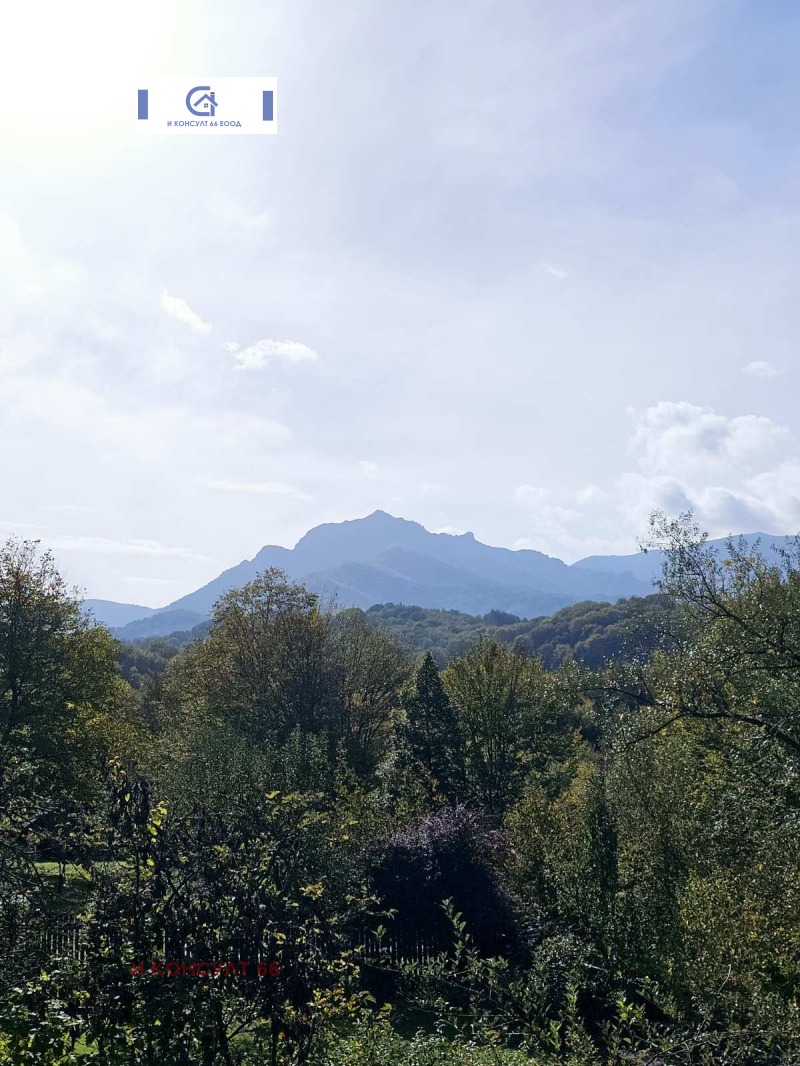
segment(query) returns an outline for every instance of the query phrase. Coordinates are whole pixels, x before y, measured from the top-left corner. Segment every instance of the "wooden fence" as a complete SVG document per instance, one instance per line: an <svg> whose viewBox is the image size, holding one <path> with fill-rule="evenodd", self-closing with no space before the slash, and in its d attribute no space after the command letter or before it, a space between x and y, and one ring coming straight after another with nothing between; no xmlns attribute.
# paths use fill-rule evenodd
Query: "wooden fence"
<svg viewBox="0 0 800 1066"><path fill-rule="evenodd" d="M402 936L386 934L379 939L370 929L351 934L348 947L363 959L373 962L381 961L392 966L415 963L424 964L447 951L451 945L444 944L440 938L420 933ZM77 923L41 929L35 939L45 958L70 958L85 961L89 953L83 939L81 927ZM186 944L168 944L165 936L159 954L162 958L191 961L195 961L193 950ZM217 945L214 949L215 961L234 961L242 957L240 949ZM251 961L270 961L264 951L257 951L251 955Z"/></svg>

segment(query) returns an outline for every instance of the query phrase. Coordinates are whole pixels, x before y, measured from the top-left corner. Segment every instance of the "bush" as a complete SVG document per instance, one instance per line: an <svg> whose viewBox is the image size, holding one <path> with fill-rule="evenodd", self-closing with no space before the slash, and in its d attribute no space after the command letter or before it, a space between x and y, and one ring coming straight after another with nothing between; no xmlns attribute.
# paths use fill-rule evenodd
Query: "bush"
<svg viewBox="0 0 800 1066"><path fill-rule="evenodd" d="M512 899L500 882L497 869L503 855L501 834L487 829L479 815L460 805L445 808L423 819L412 829L395 832L369 849L366 854L366 862L376 892L387 907L398 911L391 931L402 941L413 943L416 937L426 938L443 948L449 944L453 932L441 904L452 899L455 909L463 915L477 947L484 953L512 955L518 952L519 940Z"/></svg>

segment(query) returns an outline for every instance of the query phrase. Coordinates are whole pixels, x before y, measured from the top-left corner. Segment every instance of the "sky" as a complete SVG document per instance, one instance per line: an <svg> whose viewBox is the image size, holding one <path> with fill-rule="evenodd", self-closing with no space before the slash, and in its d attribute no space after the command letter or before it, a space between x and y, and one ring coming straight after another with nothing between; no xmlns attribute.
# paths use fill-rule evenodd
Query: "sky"
<svg viewBox="0 0 800 1066"><path fill-rule="evenodd" d="M270 543L292 546L311 526L385 510L439 531L470 531L489 544L536 548L571 562L588 554L634 552L651 510L692 511L708 533L800 531L800 411L797 406L800 269L800 153L796 121L800 84L800 7L785 0L450 0L351 0L335 5L316 0L140 0L134 5L34 0L6 11L0 45L0 536L34 537L53 550L66 576L92 596L161 607ZM135 131L136 91L154 76L277 76L279 128L271 137L141 137Z"/></svg>

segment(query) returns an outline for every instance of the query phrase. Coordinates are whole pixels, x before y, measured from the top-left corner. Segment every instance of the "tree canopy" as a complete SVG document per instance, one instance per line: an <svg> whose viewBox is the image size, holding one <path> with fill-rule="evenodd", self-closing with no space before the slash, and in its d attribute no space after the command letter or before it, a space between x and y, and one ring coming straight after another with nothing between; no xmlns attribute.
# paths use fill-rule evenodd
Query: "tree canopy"
<svg viewBox="0 0 800 1066"><path fill-rule="evenodd" d="M280 571L270 570L219 600L209 626L193 635L122 646L85 617L50 555L33 542L9 541L0 558L0 1063L144 1065L159 1062L213 1066L461 1063L465 1066L650 1064L789 1066L800 1059L800 775L800 548L766 558L742 542L715 553L690 518L654 517L651 544L667 551L661 590L647 599L574 606L549 619L522 621L494 612L481 619L412 607L333 611Z"/></svg>

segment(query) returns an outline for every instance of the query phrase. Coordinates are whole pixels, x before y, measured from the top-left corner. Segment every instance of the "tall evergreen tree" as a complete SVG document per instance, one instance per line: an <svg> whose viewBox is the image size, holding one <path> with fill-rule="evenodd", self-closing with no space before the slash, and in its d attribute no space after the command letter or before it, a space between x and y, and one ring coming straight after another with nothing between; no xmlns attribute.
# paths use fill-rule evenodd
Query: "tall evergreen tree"
<svg viewBox="0 0 800 1066"><path fill-rule="evenodd" d="M445 797L452 800L458 797L463 780L463 745L458 716L443 687L438 667L430 652L425 652L402 694L402 706L405 713L405 720L402 727L402 737L409 760L424 767L436 781L440 790Z"/></svg>

